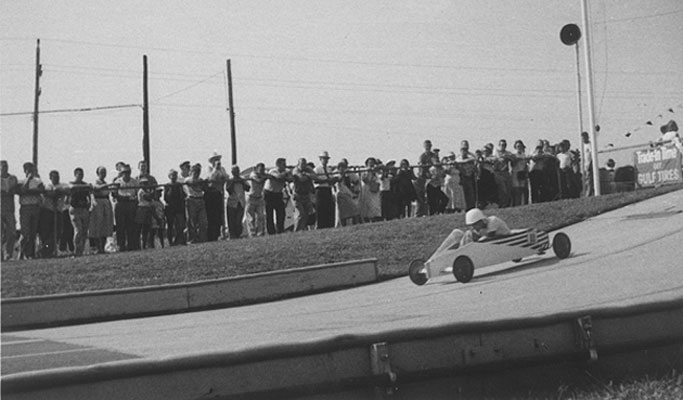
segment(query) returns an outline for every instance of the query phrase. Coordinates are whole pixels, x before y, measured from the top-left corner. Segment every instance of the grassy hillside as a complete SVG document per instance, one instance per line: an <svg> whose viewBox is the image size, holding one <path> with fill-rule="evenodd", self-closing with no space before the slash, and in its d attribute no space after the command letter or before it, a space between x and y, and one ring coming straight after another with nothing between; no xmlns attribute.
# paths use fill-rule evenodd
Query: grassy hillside
<svg viewBox="0 0 683 400"><path fill-rule="evenodd" d="M2 264L2 298L29 296L198 281L262 272L376 257L382 278L391 278L407 274L408 263L415 258L429 256L451 230L464 225L463 213L358 225L350 227L297 233L134 252L86 256L78 258L47 259L7 262ZM512 227L534 226L544 230L554 230L583 220L595 215L638 201L682 188L678 185L633 192L539 204L491 211L503 218Z"/></svg>

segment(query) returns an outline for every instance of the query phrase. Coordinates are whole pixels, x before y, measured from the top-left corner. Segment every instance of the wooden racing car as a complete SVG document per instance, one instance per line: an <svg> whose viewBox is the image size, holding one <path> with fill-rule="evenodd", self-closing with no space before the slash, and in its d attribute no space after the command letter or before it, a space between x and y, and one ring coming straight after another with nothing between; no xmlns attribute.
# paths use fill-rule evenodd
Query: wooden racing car
<svg viewBox="0 0 683 400"><path fill-rule="evenodd" d="M525 257L544 253L550 246L550 241L548 233L534 228L514 229L510 235L470 242L461 246L461 239L466 233L458 229L453 230L440 246L428 260L418 259L411 262L409 268L409 276L412 282L418 285L423 285L431 278L451 272L459 282L466 283L473 278L475 267L479 268L498 264L509 261L519 262ZM565 259L571 254L571 242L568 236L561 232L554 234L551 247L558 258Z"/></svg>

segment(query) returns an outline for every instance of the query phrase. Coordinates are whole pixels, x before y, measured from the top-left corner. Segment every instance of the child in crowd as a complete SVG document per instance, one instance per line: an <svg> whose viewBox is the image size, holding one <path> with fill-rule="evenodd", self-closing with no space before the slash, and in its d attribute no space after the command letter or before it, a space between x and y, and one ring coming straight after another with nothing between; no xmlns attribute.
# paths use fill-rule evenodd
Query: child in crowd
<svg viewBox="0 0 683 400"><path fill-rule="evenodd" d="M139 234L136 238L141 238L143 249L154 247L154 230L152 229L152 225L154 218L154 210L152 206L152 202L154 197L154 189L147 178L142 178L139 183L144 187L138 190L138 206L136 211L135 220Z"/></svg>
<svg viewBox="0 0 683 400"><path fill-rule="evenodd" d="M165 208L164 204L160 200L163 188L157 188L154 194L154 197L152 201L153 217L152 226L151 243L151 247L154 247L154 233L156 233L159 239L161 247L164 248L164 230L166 221L165 220Z"/></svg>

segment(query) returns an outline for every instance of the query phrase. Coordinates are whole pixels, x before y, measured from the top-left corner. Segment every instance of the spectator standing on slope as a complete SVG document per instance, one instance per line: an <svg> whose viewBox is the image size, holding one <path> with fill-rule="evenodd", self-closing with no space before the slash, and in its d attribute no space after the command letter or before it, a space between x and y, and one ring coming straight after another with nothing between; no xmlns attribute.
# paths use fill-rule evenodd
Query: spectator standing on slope
<svg viewBox="0 0 683 400"><path fill-rule="evenodd" d="M337 201L336 200L340 224L342 226L352 225L360 222L360 213L358 201L360 192L360 179L356 174L348 171L348 162L343 160L338 163L337 172L340 178L336 183L337 187L336 193Z"/></svg>
<svg viewBox="0 0 683 400"><path fill-rule="evenodd" d="M208 223L207 219L206 206L204 200L204 191L206 186L206 182L200 178L202 169L201 164L197 163L191 167L191 172L189 177L185 179L184 186L186 196L185 200L187 215L188 243L198 243L205 242L207 238Z"/></svg>
<svg viewBox="0 0 683 400"><path fill-rule="evenodd" d="M125 164L121 168L119 172L120 176L114 180L117 189L113 194L115 201L114 213L115 219L117 244L120 251L138 250L140 247L140 240L136 227L135 220L137 208L137 187L140 183L135 179L131 177L131 169L129 165Z"/></svg>
<svg viewBox="0 0 683 400"><path fill-rule="evenodd" d="M106 182L107 170L103 165L96 169L97 178L93 186L93 198L92 207L90 215L90 222L88 230L88 235L92 243L95 247L97 253L101 254L105 252L105 247L108 237L113 236L114 215L110 196L112 192L111 185Z"/></svg>
<svg viewBox="0 0 683 400"><path fill-rule="evenodd" d="M182 245L186 245L185 228L186 228L185 203L186 193L182 184L179 180L179 175L177 170L169 170L169 183L164 186L164 200L166 204L165 213L167 224L167 237L170 246Z"/></svg>
<svg viewBox="0 0 683 400"><path fill-rule="evenodd" d="M512 180L510 172L510 164L512 160L512 153L507 150L507 141L504 139L500 139L496 153L493 167L494 173L494 177L497 189L499 208L509 207L512 203L511 199L512 185Z"/></svg>
<svg viewBox="0 0 683 400"><path fill-rule="evenodd" d="M460 171L460 180L465 198L465 209L468 210L476 207L477 198L476 185L477 176L476 157L469 150L469 142L466 140L462 140L460 148L460 152L455 161L457 166Z"/></svg>
<svg viewBox="0 0 683 400"><path fill-rule="evenodd" d="M398 212L398 217L401 218L411 217L412 213L412 202L417 199L417 194L413 183L416 179L413 170L410 166L408 159L403 159L400 163L395 183L397 196Z"/></svg>
<svg viewBox="0 0 683 400"><path fill-rule="evenodd" d="M379 177L377 171L377 162L375 158L371 157L365 160L365 165L368 171L361 173L361 178L362 184L360 198L360 211L361 217L364 222L373 222L381 220L382 215L381 206Z"/></svg>
<svg viewBox="0 0 683 400"><path fill-rule="evenodd" d="M204 198L208 223L207 236L207 241L216 241L221 235L221 230L225 223L224 208L224 202L225 184L229 178L227 171L222 167L221 162L222 156L214 152L213 156L209 158L209 165L206 180L207 184L204 193Z"/></svg>
<svg viewBox="0 0 683 400"><path fill-rule="evenodd" d="M265 167L264 163L258 163L249 176L250 186L249 193L247 199L247 205L246 209L248 229L250 237L265 236L265 210L264 189L268 176L265 171Z"/></svg>
<svg viewBox="0 0 683 400"><path fill-rule="evenodd" d="M40 257L55 257L57 253L58 242L63 233L63 211L70 209L66 201L69 191L69 186L60 182L60 175L58 171L52 170L49 174L49 182L45 184L45 190L41 207L41 211L39 229L39 235L41 243Z"/></svg>
<svg viewBox="0 0 683 400"><path fill-rule="evenodd" d="M81 256L84 252L88 235L88 230L90 217L91 197L92 186L83 181L84 176L84 172L82 168L78 167L74 171L74 180L70 184L70 204L69 213L71 218L71 222L74 229L74 234L75 256Z"/></svg>
<svg viewBox="0 0 683 400"><path fill-rule="evenodd" d="M250 186L245 179L240 176L240 168L235 164L230 171L232 175L228 180L226 184L226 189L228 193L227 206L228 229L230 239L239 239L243 233L243 222L246 205L246 197L245 192L249 190Z"/></svg>
<svg viewBox="0 0 683 400"><path fill-rule="evenodd" d="M268 173L268 178L264 187L264 194L266 217L266 223L267 231L270 235L284 232L284 223L286 215L286 206L284 196L284 192L287 182L291 181L291 172L287 168L285 157L276 159L276 167L271 169Z"/></svg>
<svg viewBox="0 0 683 400"><path fill-rule="evenodd" d="M21 242L21 257L31 259L36 256L36 240L39 226L40 208L43 201L42 194L44 190L44 186L32 162L26 162L23 167L26 178L19 183L20 222L22 239Z"/></svg>
<svg viewBox="0 0 683 400"><path fill-rule="evenodd" d="M292 174L294 191L293 192L293 198L297 213L295 224L295 231L306 230L309 216L315 213L315 207L311 197L314 190L314 179L316 176L314 170L309 167L305 158L300 158L297 165Z"/></svg>
<svg viewBox="0 0 683 400"><path fill-rule="evenodd" d="M512 205L515 206L525 205L529 203L529 166L528 168L529 156L525 153L526 147L522 140L518 140L513 144L516 151L513 155L511 166L512 190Z"/></svg>
<svg viewBox="0 0 683 400"><path fill-rule="evenodd" d="M319 229L335 227L335 205L333 191L334 184L336 180L332 173L332 168L328 165L330 157L328 151L324 151L319 155L320 165L315 168L315 172L317 176L315 185L317 221L317 228Z"/></svg>
<svg viewBox="0 0 683 400"><path fill-rule="evenodd" d="M0 161L1 193L0 206L1 228L0 232L2 248L2 261L12 260L14 256L14 249L16 238L15 196L19 188L17 177L9 173L8 168L8 162L5 160Z"/></svg>

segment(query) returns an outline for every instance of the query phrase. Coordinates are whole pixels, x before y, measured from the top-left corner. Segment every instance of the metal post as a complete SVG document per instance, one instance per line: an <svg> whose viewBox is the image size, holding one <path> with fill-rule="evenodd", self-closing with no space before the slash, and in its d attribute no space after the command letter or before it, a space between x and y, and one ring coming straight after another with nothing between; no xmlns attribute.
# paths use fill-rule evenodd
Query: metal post
<svg viewBox="0 0 683 400"><path fill-rule="evenodd" d="M583 19L585 44L584 51L586 67L587 97L588 105L589 129L588 131L590 136L594 192L597 197L601 194L600 189L598 155L597 136L595 131L596 127L594 116L593 91L592 66L590 47L590 42L587 4L587 0L582 0L581 4L582 8L582 15Z"/></svg>
<svg viewBox="0 0 683 400"><path fill-rule="evenodd" d="M581 171L583 177L586 173L584 159L585 161L585 151L581 135L583 131L583 119L581 95L581 88L580 65L580 61L579 44L578 40L575 44L576 60L577 84L577 95L578 115L579 131L578 129L579 136L579 140L581 155Z"/></svg>
<svg viewBox="0 0 683 400"><path fill-rule="evenodd" d="M37 39L36 56L35 85L34 101L33 124L33 164L38 172L38 134L39 112L39 98L41 93L40 80L42 73L42 66L40 63L40 39Z"/></svg>
<svg viewBox="0 0 683 400"><path fill-rule="evenodd" d="M229 107L230 124L231 140L231 148L232 164L235 165L237 164L237 153L236 140L235 117L233 101L232 82L231 66L231 62L228 58L227 63L227 69L228 91L229 99L228 97Z"/></svg>
<svg viewBox="0 0 683 400"><path fill-rule="evenodd" d="M147 56L143 54L143 158L147 165L149 170L151 171L150 153L149 126L149 113L148 90L148 75Z"/></svg>

